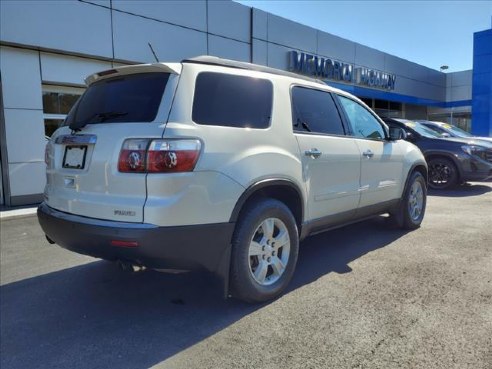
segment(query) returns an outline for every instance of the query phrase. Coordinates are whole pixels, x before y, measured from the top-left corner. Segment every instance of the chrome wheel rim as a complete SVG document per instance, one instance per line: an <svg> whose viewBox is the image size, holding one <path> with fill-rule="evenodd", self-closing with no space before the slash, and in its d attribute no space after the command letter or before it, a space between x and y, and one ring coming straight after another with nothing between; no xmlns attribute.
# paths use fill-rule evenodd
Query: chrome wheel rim
<svg viewBox="0 0 492 369"><path fill-rule="evenodd" d="M429 171L430 177L430 181L434 186L439 187L447 185L451 179L452 175L452 169L447 165L439 162L430 166Z"/></svg>
<svg viewBox="0 0 492 369"><path fill-rule="evenodd" d="M288 230L285 224L279 218L267 218L258 226L253 235L249 248L249 269L254 280L262 286L268 286L278 281L285 272L289 260L290 252L290 238Z"/></svg>
<svg viewBox="0 0 492 369"><path fill-rule="evenodd" d="M424 197L423 188L421 182L415 181L412 185L410 189L409 197L408 202L408 206L409 214L412 220L415 221L419 220L423 211L424 201Z"/></svg>

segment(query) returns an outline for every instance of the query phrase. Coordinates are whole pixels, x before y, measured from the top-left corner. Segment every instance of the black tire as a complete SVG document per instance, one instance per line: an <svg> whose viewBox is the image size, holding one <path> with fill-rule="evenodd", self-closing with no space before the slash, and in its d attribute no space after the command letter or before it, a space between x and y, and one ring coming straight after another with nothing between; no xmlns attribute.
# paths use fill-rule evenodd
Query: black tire
<svg viewBox="0 0 492 369"><path fill-rule="evenodd" d="M448 189L456 185L458 181L459 177L457 169L454 163L449 159L442 157L435 157L428 160L429 176L429 187L433 189Z"/></svg>
<svg viewBox="0 0 492 369"><path fill-rule="evenodd" d="M270 300L278 296L285 290L293 276L297 261L299 245L298 231L295 219L287 206L283 203L274 199L261 199L248 206L242 213L236 225L232 243L232 249L230 279L230 289L233 297L248 302L260 302ZM261 250L259 255L250 255L250 247L253 254L257 250ZM278 272L284 266L283 273ZM266 270L265 274L259 273ZM288 242L284 237L288 236ZM267 228L272 229L271 233ZM271 237L267 237L268 232ZM263 283L258 282L263 279Z"/></svg>
<svg viewBox="0 0 492 369"><path fill-rule="evenodd" d="M410 177L399 205L395 212L391 213L391 217L394 225L400 228L408 230L416 229L420 226L424 217L426 207L427 191L425 179L421 173L415 170L410 176Z"/></svg>

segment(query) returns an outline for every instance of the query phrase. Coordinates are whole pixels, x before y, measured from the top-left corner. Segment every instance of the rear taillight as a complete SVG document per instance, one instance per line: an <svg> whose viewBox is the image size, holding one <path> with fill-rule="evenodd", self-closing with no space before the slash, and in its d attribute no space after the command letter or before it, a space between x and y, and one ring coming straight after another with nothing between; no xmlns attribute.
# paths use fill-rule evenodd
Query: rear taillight
<svg viewBox="0 0 492 369"><path fill-rule="evenodd" d="M121 172L143 172L154 173L187 172L193 170L200 154L201 144L199 140L193 139L175 139L171 140L161 139L128 139L123 144L119 157L118 170Z"/></svg>
<svg viewBox="0 0 492 369"><path fill-rule="evenodd" d="M48 167L50 166L51 152L51 143L49 142L47 142L45 146L45 162Z"/></svg>
<svg viewBox="0 0 492 369"><path fill-rule="evenodd" d="M185 172L192 171L194 168L199 156L201 145L199 140L153 140L150 144L147 154L147 172Z"/></svg>
<svg viewBox="0 0 492 369"><path fill-rule="evenodd" d="M148 139L130 139L124 141L120 152L118 164L118 170L121 172L146 172L146 162L145 164L147 148L150 140Z"/></svg>

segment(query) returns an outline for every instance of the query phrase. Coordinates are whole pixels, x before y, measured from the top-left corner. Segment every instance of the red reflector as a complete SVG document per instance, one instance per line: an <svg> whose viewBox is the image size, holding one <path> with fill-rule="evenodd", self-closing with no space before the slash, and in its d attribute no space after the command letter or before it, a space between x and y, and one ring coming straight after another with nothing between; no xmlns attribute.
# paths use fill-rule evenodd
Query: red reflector
<svg viewBox="0 0 492 369"><path fill-rule="evenodd" d="M111 240L111 242L110 242L112 246L123 247L138 247L138 242L134 241L129 241L115 240Z"/></svg>

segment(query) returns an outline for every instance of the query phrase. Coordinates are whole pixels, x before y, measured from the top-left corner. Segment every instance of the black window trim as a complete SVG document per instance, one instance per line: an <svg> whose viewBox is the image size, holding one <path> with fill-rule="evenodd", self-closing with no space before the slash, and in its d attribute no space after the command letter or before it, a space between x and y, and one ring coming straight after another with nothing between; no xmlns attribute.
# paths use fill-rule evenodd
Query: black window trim
<svg viewBox="0 0 492 369"><path fill-rule="evenodd" d="M349 96L337 93L334 93L337 106L339 106L339 110L341 110L344 122L349 128L348 130L351 138L353 138L381 142L390 141L388 129L386 123L383 122L382 119L377 116L372 110L373 109L368 109L357 101ZM343 97L348 99L359 105L370 113L382 127L385 134L385 137L382 139L369 138L365 137L360 137L356 136L351 127L350 121L343 107L339 97Z"/></svg>
<svg viewBox="0 0 492 369"><path fill-rule="evenodd" d="M261 77L255 77L250 75L238 74L229 72L225 72L212 70L204 70L197 73L194 78L193 95L191 103L191 114L190 118L191 122L196 125L202 127L218 127L236 129L244 129L247 127L241 127L221 125L218 124L214 125L210 125L198 123L193 120L193 108L195 100L196 88L196 84L198 77L202 74L207 73L220 74L234 76L240 76L249 78L254 79L259 79L267 81L271 87L271 101L270 108L271 106L269 124L265 127L257 128L259 127L248 127L248 129L261 130L267 130L271 128L273 120L275 97L275 87L273 83L269 78Z"/></svg>
<svg viewBox="0 0 492 369"><path fill-rule="evenodd" d="M350 137L350 129L345 120L344 121L343 110L341 111L341 107L337 99L331 91L318 88L297 83L294 83L290 85L289 93L291 109L291 126L294 134L312 135L317 136L322 136L339 137L346 138ZM341 121L344 134L342 135L332 133L314 132L310 132L308 131L295 129L294 124L294 120L296 117L296 112L294 111L293 94L293 90L295 87L299 87L318 91L323 92L329 94L332 98L338 113Z"/></svg>

